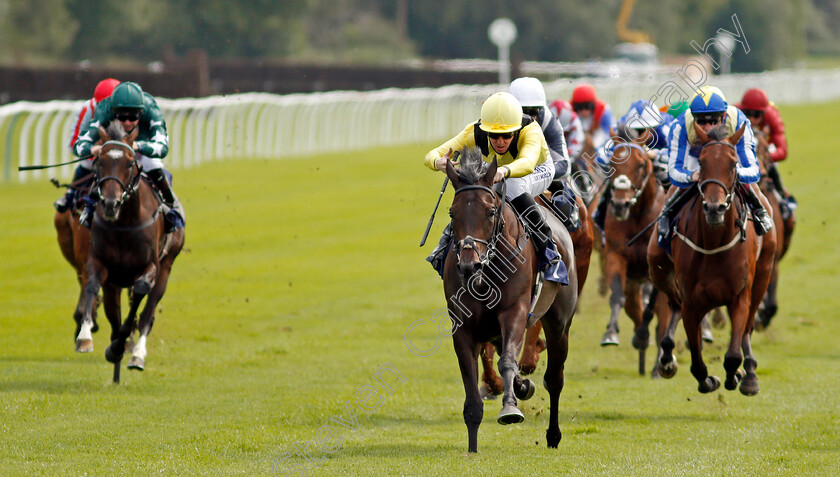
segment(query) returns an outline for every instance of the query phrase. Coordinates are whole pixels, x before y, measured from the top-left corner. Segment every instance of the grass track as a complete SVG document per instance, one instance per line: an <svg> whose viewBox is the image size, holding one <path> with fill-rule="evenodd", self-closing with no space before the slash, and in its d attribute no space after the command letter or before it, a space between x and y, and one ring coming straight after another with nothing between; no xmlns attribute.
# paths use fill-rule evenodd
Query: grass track
<svg viewBox="0 0 840 477"><path fill-rule="evenodd" d="M607 301L595 293L593 271L573 325L559 420L564 437L558 450L546 450L547 393L541 386L533 400L521 404L527 421L505 428L495 423L500 403L486 403L477 456L466 454L466 430L461 415L463 391L451 342L446 339L430 357L418 357L407 350L402 336L413 321L428 320L444 304L440 281L423 259L433 243L416 247L444 177L421 166L426 145L287 160L214 163L176 173L175 185L188 213L187 245L177 261L148 346L147 372L124 372L121 386L110 385L110 366L103 358L109 329L103 319L93 355L74 354L71 312L77 291L70 267L61 258L52 228L50 204L59 193L45 182L0 187L0 475L271 475L274 460L315 440L322 425L333 424L335 452L323 453L310 445L311 460L298 456L277 463L283 470L295 465L314 475L836 475L840 460L840 335L836 240L840 227L832 205L840 202L838 146L831 124L840 103L783 108L793 157L781 165L783 177L800 202L799 223L791 251L782 263L780 313L769 330L753 335L762 393L750 399L728 390L700 396L689 372L689 354L679 345L680 372L670 382L637 376L628 318L622 318L621 347L602 349L597 345L608 316ZM349 418L345 405L373 384L383 393L380 407L369 413L354 407L357 429L350 431L330 418ZM723 375L724 330L716 330L717 342L705 350L713 374ZM385 380L395 391L390 395L370 377L387 363L398 369L406 381ZM435 337L429 327L420 327L412 340L417 347L431 348ZM445 221L452 189L445 196L429 241L434 242Z"/></svg>

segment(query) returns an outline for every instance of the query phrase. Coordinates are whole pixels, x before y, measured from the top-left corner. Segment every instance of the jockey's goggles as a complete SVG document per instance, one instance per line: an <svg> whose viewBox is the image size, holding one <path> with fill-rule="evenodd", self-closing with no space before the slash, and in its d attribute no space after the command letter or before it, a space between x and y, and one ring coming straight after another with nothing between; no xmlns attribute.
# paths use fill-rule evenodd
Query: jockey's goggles
<svg viewBox="0 0 840 477"><path fill-rule="evenodd" d="M577 112L585 110L594 110L595 106L595 102L582 102L580 103L573 103L572 106L575 112Z"/></svg>
<svg viewBox="0 0 840 477"><path fill-rule="evenodd" d="M140 111L121 111L116 114L116 119L120 121L136 121L140 119L141 113Z"/></svg>
<svg viewBox="0 0 840 477"><path fill-rule="evenodd" d="M712 114L708 115L698 115L695 120L698 125L714 125L720 123L723 117L723 114Z"/></svg>
<svg viewBox="0 0 840 477"><path fill-rule="evenodd" d="M758 118L762 116L763 116L764 112L760 110L743 110L743 113L748 117L753 117Z"/></svg>
<svg viewBox="0 0 840 477"><path fill-rule="evenodd" d="M511 139L515 133L511 132L507 132L505 133L488 133L489 138L494 140L499 138L506 139Z"/></svg>
<svg viewBox="0 0 840 477"><path fill-rule="evenodd" d="M523 110L523 114L533 117L538 116L540 112L543 108L541 107L523 107L522 110Z"/></svg>

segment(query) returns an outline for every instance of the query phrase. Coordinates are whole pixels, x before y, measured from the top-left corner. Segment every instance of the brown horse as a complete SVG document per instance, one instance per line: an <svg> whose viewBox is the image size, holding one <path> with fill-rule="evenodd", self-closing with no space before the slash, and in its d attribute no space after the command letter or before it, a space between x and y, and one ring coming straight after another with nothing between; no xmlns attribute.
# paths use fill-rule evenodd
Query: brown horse
<svg viewBox="0 0 840 477"><path fill-rule="evenodd" d="M92 316L96 295L102 286L104 311L112 327L111 343L106 350L106 359L114 364L114 381L119 381L119 364L125 351L126 340L134 330L137 312L143 297L147 299L138 324L139 336L128 365L130 369L143 370L145 365L146 340L154 322L155 309L165 290L172 265L184 242L184 230L180 229L170 234L165 234L161 202L147 181L143 179L132 145L137 135L137 129L127 137L119 124L115 120L107 132L100 127L100 135L105 141L94 163L97 179L93 187L94 195L99 197L90 233L91 243L86 267L87 279L84 290L84 308L81 329L77 337L76 350L80 352L93 351L93 342L91 338ZM125 322L121 325L121 288L131 288L130 309Z"/></svg>
<svg viewBox="0 0 840 477"><path fill-rule="evenodd" d="M757 141L756 154L761 168L762 176L760 187L771 206L773 213L774 225L777 237L777 245L774 264L768 288L757 314L756 323L760 329L768 326L771 320L778 311L777 292L779 272L778 268L780 260L784 257L790 246L796 222L795 213L791 213L790 217L784 218L780 206L780 201L785 199L779 195L767 173L772 164L770 154L768 137L765 132L754 128L754 133Z"/></svg>
<svg viewBox="0 0 840 477"><path fill-rule="evenodd" d="M650 283L647 261L647 244L652 231L646 226L657 219L664 203L665 192L653 175L653 162L633 130L622 128L614 139L614 147L610 157L610 164L614 170L612 184L613 192L605 218L605 274L611 292L609 300L611 315L601 344L618 344L619 318L622 307L634 324L635 334L631 344L639 351L638 371L642 376L645 372L645 356L649 338L648 328L649 320L643 320L643 288ZM651 312L655 309L658 318L657 343L664 337L670 318L670 312L665 295L654 293L649 297ZM628 247L628 241L647 228L646 232ZM656 376L658 367L654 365L653 371Z"/></svg>
<svg viewBox="0 0 840 477"><path fill-rule="evenodd" d="M699 195L686 204L677 220L676 237L671 243L673 263L656 241L656 233L651 237L648 248L648 259L651 276L656 287L667 294L672 304L679 304L692 359L691 372L699 384L700 393L714 392L721 384L717 376L710 376L702 357L700 323L705 314L719 306L727 306L731 328L730 344L724 359L726 389L733 390L740 384L741 394L754 395L760 391L755 371L757 366L750 340L756 311L767 288L773 264L776 244L776 235L771 233L759 238L748 223L748 210L744 201L736 192L741 186L738 181L736 145L747 127L743 125L732 137L726 137L726 127L720 126L707 134L695 124L695 132L702 147L699 157ZM664 353L659 362L663 365L673 361L673 337L667 334L662 343Z"/></svg>
<svg viewBox="0 0 840 477"><path fill-rule="evenodd" d="M533 395L535 385L519 375L517 361L529 317L542 320L545 329L548 353L548 365L543 382L550 395L549 425L546 435L548 447L557 447L561 438L558 411L559 396L564 384L564 365L568 350L568 333L575 307L577 286L571 240L561 223L545 210L546 219L552 227L554 239L569 271L569 287L546 281L541 296L530 315L532 297L538 273L536 252L527 232L514 211L492 187L497 168L495 160L488 167L477 148L462 151L459 170L449 161L445 170L456 192L450 210L454 243L444 265L444 287L449 313L454 323L453 340L466 394L463 415L468 431L468 451L477 452L478 429L483 417L483 402L479 391L477 358L484 342L494 342L498 347L500 357L498 365L504 384L503 407L497 419L502 424L523 422L524 417L517 407L517 399L527 399Z"/></svg>
<svg viewBox="0 0 840 477"><path fill-rule="evenodd" d="M575 230L569 232L573 244L578 287L577 292L579 297L587 278L594 239L594 224L586 210L586 206L580 196L575 196L578 209L584 211L580 216L581 226ZM519 363L520 372L524 375L531 375L535 370L539 359L539 355L545 348L545 341L539 338L543 328L540 320L527 329L521 357ZM494 370L493 361L495 350L492 344L488 343L482 348L481 355L483 373L482 378L483 385L481 389L483 399L494 399L503 392L503 381ZM546 197L550 192L552 196L564 192L552 184L548 192L537 198L537 203L545 206L553 211L562 222L562 212L552 205L551 197ZM563 187L570 187L567 182Z"/></svg>
<svg viewBox="0 0 840 477"><path fill-rule="evenodd" d="M74 339L80 331L83 313L84 285L87 280L86 267L90 238L90 230L79 224L79 212L73 204L66 212L56 212L54 216L54 224L60 249L64 257L75 270L77 279L80 286L80 291L73 317L77 327L73 335ZM70 185L72 187L79 187L88 181L89 177L84 178ZM93 325L91 331L95 333L98 329L96 318L96 305L94 309Z"/></svg>

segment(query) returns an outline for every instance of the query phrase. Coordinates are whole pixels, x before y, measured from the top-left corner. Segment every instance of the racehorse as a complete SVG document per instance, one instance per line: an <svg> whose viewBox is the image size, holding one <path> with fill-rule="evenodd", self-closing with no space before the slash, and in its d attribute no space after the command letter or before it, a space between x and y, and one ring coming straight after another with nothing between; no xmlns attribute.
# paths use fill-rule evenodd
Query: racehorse
<svg viewBox="0 0 840 477"><path fill-rule="evenodd" d="M780 205L780 201L784 200L777 191L767 173L772 162L767 134L759 129L753 128L757 143L756 152L762 174L762 179L760 183L761 190L770 203L773 213L774 225L777 237L777 245L774 264L768 288L757 314L756 323L761 328L767 327L778 310L777 295L778 277L779 273L778 268L780 260L784 257L790 247L792 236L796 223L795 212L791 212L789 217L783 217Z"/></svg>
<svg viewBox="0 0 840 477"><path fill-rule="evenodd" d="M702 147L699 157L699 193L680 212L671 246L673 262L657 243L656 233L652 235L648 247L648 261L652 279L656 287L667 294L672 305L679 304L691 354L691 372L699 384L698 388L701 393L713 392L721 385L718 377L709 375L702 357L700 323L705 314L719 306L727 306L731 328L730 343L724 359L726 373L725 388L732 391L740 384L740 393L753 396L760 391L755 370L758 365L750 345L756 311L767 288L773 264L776 245L776 235L771 233L758 238L748 222L747 205L738 193L742 186L738 182L736 145L747 127L743 126L729 138L723 125L706 133L695 124L695 132ZM673 361L673 336L669 333L662 341L663 354L659 361L662 366ZM667 378L674 375L670 372L661 374Z"/></svg>
<svg viewBox="0 0 840 477"><path fill-rule="evenodd" d="M114 381L119 382L119 365L125 350L126 340L137 326L139 335L128 364L129 369L143 370L145 365L146 341L153 324L155 309L164 293L173 263L183 245L185 234L183 228L167 235L164 231L164 218L161 201L142 175L132 146L138 131L126 136L119 123L114 121L107 132L100 127L100 136L105 140L94 162L97 177L92 190L98 201L90 232L91 242L86 268L87 280L84 289L84 308L81 328L76 341L76 351L89 352L94 349L91 337L92 315L96 294L103 287L103 307L112 328L111 343L106 350L106 359L114 364ZM121 289L131 287L129 315L121 326ZM144 297L146 302L138 324L135 323L138 308Z"/></svg>
<svg viewBox="0 0 840 477"><path fill-rule="evenodd" d="M632 341L633 346L639 350L638 374L645 374L645 356L649 338L648 327L649 319L643 321L643 289L650 281L647 262L647 245L651 232L650 228L636 241L628 246L628 241L644 230L648 224L656 220L663 206L665 193L653 174L653 163L635 132L628 128L622 127L613 139L614 147L610 157L610 164L614 170L612 182L612 194L605 218L604 226L605 244L604 248L605 264L605 274L610 291L610 318L601 345L618 344L619 318L622 307L633 322L636 332ZM654 293L649 298L651 311L655 310L658 317L657 344L664 337L670 318L670 310L665 295ZM657 375L658 366L654 365L653 374Z"/></svg>
<svg viewBox="0 0 840 477"><path fill-rule="evenodd" d="M548 363L543 382L550 395L549 425L546 435L548 447L557 447L561 438L558 420L558 400L564 384L564 365L568 350L568 334L577 299L577 282L570 238L561 223L544 209L546 219L552 227L554 238L569 273L569 287L546 281L531 314L532 300L538 273L536 252L527 232L511 206L506 203L503 193L496 192L492 187L497 168L495 159L489 166L482 160L480 151L471 148L461 152L460 169L447 161L446 172L456 190L450 210L454 242L444 265L444 290L450 316L454 323L453 340L465 390L464 420L468 430L468 451L477 452L478 429L483 417L483 402L479 391L477 358L483 343L492 342L497 345L500 357L498 367L504 383L503 406L497 420L501 425L522 422L525 417L517 407L517 399L529 399L535 390L534 383L519 376L517 360L529 319L541 319L545 329L548 354Z"/></svg>
<svg viewBox="0 0 840 477"><path fill-rule="evenodd" d="M80 286L80 291L73 317L77 327L73 335L74 339L80 331L83 313L84 285L87 280L86 267L90 238L90 230L79 224L79 212L73 203L65 212L56 212L54 216L54 224L57 234L58 243L63 256L74 269ZM69 186L76 188L88 181L89 177L85 177ZM92 332L96 332L98 328L96 317L96 304L94 310Z"/></svg>

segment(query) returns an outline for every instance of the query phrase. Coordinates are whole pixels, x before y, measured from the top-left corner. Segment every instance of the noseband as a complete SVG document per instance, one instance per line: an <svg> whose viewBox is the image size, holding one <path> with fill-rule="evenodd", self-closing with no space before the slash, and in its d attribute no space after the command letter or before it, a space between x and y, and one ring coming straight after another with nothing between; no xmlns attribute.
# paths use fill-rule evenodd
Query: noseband
<svg viewBox="0 0 840 477"><path fill-rule="evenodd" d="M698 187L699 192L703 200L703 205L707 204L706 198L704 192L705 185L710 184L715 184L719 186L724 190L726 194L724 206L726 211L731 206L732 200L732 192L738 179L737 174L735 174L732 184L728 186L722 182L716 179L708 179L701 182ZM701 151L711 145L724 145L733 149L736 150L736 146L726 141L711 141L702 146Z"/></svg>
<svg viewBox="0 0 840 477"><path fill-rule="evenodd" d="M108 181L116 181L121 187L123 191L116 203L119 205L126 201L130 196L134 194L138 188L140 179L139 168L135 159L131 159L131 163L132 170L127 184L123 183L121 179L115 176L107 176L99 178L95 183L92 190L96 192L97 197L102 200L101 188L104 183ZM105 142L102 146L103 148L108 145L113 145L125 148L130 152L133 157L134 151L132 147L121 141L112 140ZM102 153L100 149L100 153L97 157L97 161Z"/></svg>
<svg viewBox="0 0 840 477"><path fill-rule="evenodd" d="M496 208L496 212L493 218L493 229L489 241L481 239L468 235L463 239L456 243L456 258L460 264L461 252L464 250L476 249L475 244L479 243L485 245L485 250L483 254L478 252L479 263L485 267L496 255L498 239L504 227L503 208L505 203L493 189L479 185L467 185L456 190L454 195L471 190L481 190L490 193L493 197L495 206L497 200L502 204Z"/></svg>

